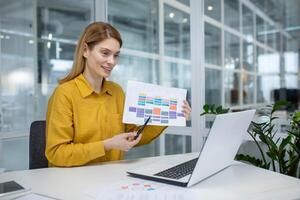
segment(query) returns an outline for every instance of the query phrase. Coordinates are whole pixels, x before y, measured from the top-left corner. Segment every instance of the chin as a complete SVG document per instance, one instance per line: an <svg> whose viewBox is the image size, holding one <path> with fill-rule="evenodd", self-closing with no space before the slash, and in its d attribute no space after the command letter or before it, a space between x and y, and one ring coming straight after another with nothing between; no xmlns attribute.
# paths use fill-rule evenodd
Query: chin
<svg viewBox="0 0 300 200"><path fill-rule="evenodd" d="M99 71L97 72L98 76L105 78L108 78L111 74L112 73L108 73L101 71Z"/></svg>
<svg viewBox="0 0 300 200"><path fill-rule="evenodd" d="M107 78L111 75L109 74L102 74L101 76L104 78Z"/></svg>

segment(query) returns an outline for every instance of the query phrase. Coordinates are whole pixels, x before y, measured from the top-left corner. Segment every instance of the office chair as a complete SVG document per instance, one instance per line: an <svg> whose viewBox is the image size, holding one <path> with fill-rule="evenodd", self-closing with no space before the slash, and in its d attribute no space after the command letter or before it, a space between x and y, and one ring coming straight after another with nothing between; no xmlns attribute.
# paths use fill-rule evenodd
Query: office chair
<svg viewBox="0 0 300 200"><path fill-rule="evenodd" d="M32 122L30 129L30 133L29 150L29 169L45 168L48 167L48 161L46 157L45 156L45 152L46 128L46 121L42 120L44 121L36 121Z"/></svg>

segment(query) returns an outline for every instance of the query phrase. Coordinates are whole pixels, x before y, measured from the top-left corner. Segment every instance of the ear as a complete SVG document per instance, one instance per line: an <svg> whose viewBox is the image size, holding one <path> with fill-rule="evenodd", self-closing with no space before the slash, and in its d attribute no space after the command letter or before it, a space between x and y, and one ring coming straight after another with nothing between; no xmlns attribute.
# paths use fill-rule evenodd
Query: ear
<svg viewBox="0 0 300 200"><path fill-rule="evenodd" d="M89 54L89 49L87 44L85 43L84 42L83 51L83 57L87 58Z"/></svg>

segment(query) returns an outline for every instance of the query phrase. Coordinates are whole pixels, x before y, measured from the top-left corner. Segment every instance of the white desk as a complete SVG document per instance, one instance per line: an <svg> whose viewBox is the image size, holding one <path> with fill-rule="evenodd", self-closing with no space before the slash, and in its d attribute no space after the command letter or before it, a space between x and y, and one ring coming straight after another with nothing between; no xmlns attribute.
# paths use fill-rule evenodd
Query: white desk
<svg viewBox="0 0 300 200"><path fill-rule="evenodd" d="M51 196L62 199L71 200L92 200L82 191L98 186L110 184L124 180L133 179L127 176L126 171L137 166L154 162L158 162L162 159L167 159L172 156L163 156L161 157L156 157L106 163L90 166L71 168L50 168L9 172L0 174L0 182L14 180L24 186L29 187L35 192ZM295 199L300 199L300 180L295 178L290 177L248 165L236 162L234 165L207 179L188 189L189 190L198 190L200 200L215 199L253 199L257 200L262 199L278 199L282 200ZM187 155L172 155L179 157Z"/></svg>

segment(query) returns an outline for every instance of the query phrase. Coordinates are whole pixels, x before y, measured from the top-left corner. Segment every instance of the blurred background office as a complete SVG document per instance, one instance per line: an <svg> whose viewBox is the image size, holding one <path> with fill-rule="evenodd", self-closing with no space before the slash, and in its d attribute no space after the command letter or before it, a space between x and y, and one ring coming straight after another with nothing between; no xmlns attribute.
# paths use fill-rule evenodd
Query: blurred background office
<svg viewBox="0 0 300 200"><path fill-rule="evenodd" d="M77 40L84 27L93 21L107 21L113 25L121 32L124 43L119 62L110 79L117 82L125 89L128 80L134 80L174 87L184 88L188 90L188 99L193 109L192 117L187 127L170 127L153 143L133 150L126 154L126 159L148 156L166 155L200 150L207 133L205 118L199 116L205 103L221 105L235 109L257 108L271 103L279 99L288 98L294 100L295 109L298 109L299 65L300 0L9 0L0 0L0 169L7 170L28 169L29 128L32 121L44 119L49 96L57 84L57 79L65 75L72 65L73 55Z"/></svg>

